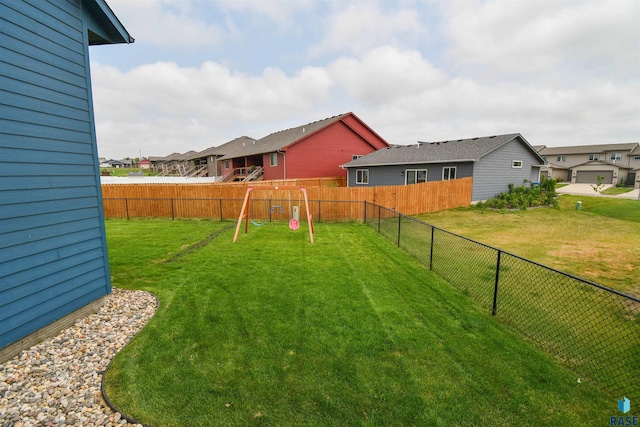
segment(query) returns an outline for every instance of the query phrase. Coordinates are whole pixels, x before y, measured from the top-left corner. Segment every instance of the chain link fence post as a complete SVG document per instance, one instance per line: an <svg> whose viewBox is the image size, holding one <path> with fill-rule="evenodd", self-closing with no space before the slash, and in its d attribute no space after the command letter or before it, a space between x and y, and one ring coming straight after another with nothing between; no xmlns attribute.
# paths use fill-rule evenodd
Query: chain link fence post
<svg viewBox="0 0 640 427"><path fill-rule="evenodd" d="M497 310L497 302L498 290L500 270L501 261L501 257L502 251L498 249L497 254L497 258L495 276L494 292L493 301L492 316L496 316Z"/></svg>

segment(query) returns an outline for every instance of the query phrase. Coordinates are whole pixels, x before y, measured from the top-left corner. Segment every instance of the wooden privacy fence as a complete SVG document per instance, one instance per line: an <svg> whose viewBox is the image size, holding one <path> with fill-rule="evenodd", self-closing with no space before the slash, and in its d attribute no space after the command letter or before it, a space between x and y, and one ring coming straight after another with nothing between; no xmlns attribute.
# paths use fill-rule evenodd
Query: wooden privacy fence
<svg viewBox="0 0 640 427"><path fill-rule="evenodd" d="M269 200L269 205L300 205L298 191L268 189L260 190L260 185L293 185L290 180L254 183L230 184L135 184L128 185L110 184L102 185L105 218L158 217L181 218L210 218L222 220L238 219L247 186L255 187L254 200ZM471 205L472 177L453 180L437 181L403 186L356 187L306 186L310 205L310 211L314 218L321 221L362 220L365 214L362 202L366 201L410 215L432 212ZM273 220L284 219L287 215L280 219L276 212ZM301 215L306 213L301 209Z"/></svg>

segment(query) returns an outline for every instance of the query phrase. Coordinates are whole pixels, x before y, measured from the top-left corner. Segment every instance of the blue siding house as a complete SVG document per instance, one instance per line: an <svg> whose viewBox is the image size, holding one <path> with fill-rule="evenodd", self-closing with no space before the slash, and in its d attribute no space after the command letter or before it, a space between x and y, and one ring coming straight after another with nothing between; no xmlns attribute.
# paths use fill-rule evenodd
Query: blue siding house
<svg viewBox="0 0 640 427"><path fill-rule="evenodd" d="M15 349L33 344L38 334L84 310L88 304L95 306L103 296L111 292L104 224L89 66L88 46L92 45L134 42L104 0L0 0L0 358L8 358Z"/></svg>
<svg viewBox="0 0 640 427"><path fill-rule="evenodd" d="M343 165L348 171L347 183L349 187L358 186L404 185L416 183L469 177L473 177L472 201L486 200L502 192L508 191L509 184L522 185L525 180L538 183L541 166L546 162L520 133L435 142L420 142L416 145L406 146L392 146L353 160Z"/></svg>

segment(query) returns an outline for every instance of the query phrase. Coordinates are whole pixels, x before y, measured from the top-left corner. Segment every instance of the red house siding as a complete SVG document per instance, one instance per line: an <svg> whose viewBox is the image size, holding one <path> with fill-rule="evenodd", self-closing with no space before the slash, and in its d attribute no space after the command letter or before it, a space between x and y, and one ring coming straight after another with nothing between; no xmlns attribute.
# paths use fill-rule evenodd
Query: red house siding
<svg viewBox="0 0 640 427"><path fill-rule="evenodd" d="M382 141L378 135L362 122L357 119L352 115L348 115L341 119L351 127L359 134L371 143L378 149L384 148L388 146L384 141Z"/></svg>
<svg viewBox="0 0 640 427"><path fill-rule="evenodd" d="M284 179L285 163L285 158L284 154L278 153L277 154L278 161L276 166L271 166L270 160L271 158L271 153L263 154L263 160L264 176L263 174L265 180ZM288 176L285 178L297 178Z"/></svg>
<svg viewBox="0 0 640 427"><path fill-rule="evenodd" d="M346 176L346 171L338 166L352 160L352 155L365 155L377 150L343 122L339 121L332 124L307 138L289 147L286 151L286 178L307 178L341 176ZM372 135L372 139L379 143L381 148L387 146L377 137ZM270 178L265 171L265 179L278 179L284 177Z"/></svg>

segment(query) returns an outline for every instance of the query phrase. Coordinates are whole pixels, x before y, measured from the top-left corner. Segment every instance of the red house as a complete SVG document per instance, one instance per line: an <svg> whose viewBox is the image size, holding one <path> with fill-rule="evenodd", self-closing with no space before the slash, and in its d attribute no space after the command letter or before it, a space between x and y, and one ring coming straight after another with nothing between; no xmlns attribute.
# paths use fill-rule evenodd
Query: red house
<svg viewBox="0 0 640 427"><path fill-rule="evenodd" d="M247 177L257 179L261 177L265 180L346 176L346 171L339 166L358 157L389 146L389 144L354 114L350 112L293 128L279 131L245 145L243 149L219 158L223 161L222 170L223 180L243 179Z"/></svg>

